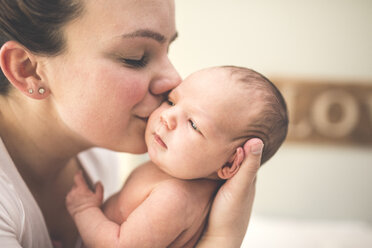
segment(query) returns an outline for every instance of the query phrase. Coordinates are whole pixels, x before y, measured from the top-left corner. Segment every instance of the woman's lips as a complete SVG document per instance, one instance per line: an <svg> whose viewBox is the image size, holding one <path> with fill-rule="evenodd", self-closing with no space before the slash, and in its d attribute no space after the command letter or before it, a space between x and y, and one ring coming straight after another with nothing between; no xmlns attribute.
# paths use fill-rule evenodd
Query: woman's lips
<svg viewBox="0 0 372 248"><path fill-rule="evenodd" d="M167 149L167 146L166 145L160 137L160 136L155 133L154 136L155 141L160 145L166 149Z"/></svg>

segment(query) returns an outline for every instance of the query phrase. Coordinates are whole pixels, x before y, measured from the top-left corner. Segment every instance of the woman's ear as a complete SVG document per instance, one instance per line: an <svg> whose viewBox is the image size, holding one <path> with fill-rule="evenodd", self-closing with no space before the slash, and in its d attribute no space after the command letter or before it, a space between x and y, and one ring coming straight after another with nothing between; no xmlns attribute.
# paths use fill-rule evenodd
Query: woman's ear
<svg viewBox="0 0 372 248"><path fill-rule="evenodd" d="M37 64L36 56L32 54L29 50L16 41L8 41L1 47L0 54L0 65L3 72L6 77L11 84L16 88L26 95L32 98L37 99L41 99L47 97L46 90L43 86L42 81L37 72Z"/></svg>
<svg viewBox="0 0 372 248"><path fill-rule="evenodd" d="M235 152L229 159L227 163L220 168L217 172L218 176L222 179L228 179L234 176L238 171L244 158L244 151L242 147L238 147Z"/></svg>

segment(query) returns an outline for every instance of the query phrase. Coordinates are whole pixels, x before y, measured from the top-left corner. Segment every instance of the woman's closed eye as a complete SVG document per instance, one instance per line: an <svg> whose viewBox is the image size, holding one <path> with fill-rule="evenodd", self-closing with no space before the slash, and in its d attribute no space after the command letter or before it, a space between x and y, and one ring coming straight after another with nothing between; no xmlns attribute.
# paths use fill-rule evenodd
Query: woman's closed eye
<svg viewBox="0 0 372 248"><path fill-rule="evenodd" d="M135 68L142 68L146 66L148 62L148 59L146 55L145 55L138 59L133 59L125 58L121 58L121 61L125 64Z"/></svg>

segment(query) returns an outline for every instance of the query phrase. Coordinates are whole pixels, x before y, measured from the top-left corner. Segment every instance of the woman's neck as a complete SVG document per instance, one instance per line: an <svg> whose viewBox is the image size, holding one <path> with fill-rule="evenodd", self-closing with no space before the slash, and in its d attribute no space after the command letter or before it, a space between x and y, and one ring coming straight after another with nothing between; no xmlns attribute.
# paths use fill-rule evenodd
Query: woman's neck
<svg viewBox="0 0 372 248"><path fill-rule="evenodd" d="M37 101L23 96L17 92L8 97L0 96L0 135L10 155L25 181L32 184L39 184L39 186L45 186L53 182L66 167L73 158L81 151L89 147L78 142L66 131L67 129L59 120L54 113L52 104L47 100Z"/></svg>

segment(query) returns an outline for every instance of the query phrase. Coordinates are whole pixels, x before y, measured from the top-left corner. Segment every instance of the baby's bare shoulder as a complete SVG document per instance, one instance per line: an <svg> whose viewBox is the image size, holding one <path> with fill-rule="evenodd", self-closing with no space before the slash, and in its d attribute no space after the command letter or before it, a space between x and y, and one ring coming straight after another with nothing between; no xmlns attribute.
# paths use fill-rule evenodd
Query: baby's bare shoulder
<svg viewBox="0 0 372 248"><path fill-rule="evenodd" d="M192 210L196 209L194 208L200 209L200 207L208 205L208 204L213 197L214 193L217 188L216 183L212 181L206 180L185 180L177 179L173 178L173 179L164 180L155 187L153 191L160 197L167 198L170 204L184 205L182 207Z"/></svg>
<svg viewBox="0 0 372 248"><path fill-rule="evenodd" d="M192 189L191 185L186 181L173 178L169 179L167 179L160 182L156 184L154 188L152 193L156 193L160 195L164 195L168 197L171 199L186 202L192 195L191 189Z"/></svg>
<svg viewBox="0 0 372 248"><path fill-rule="evenodd" d="M217 189L217 185L215 181L195 180L186 181L186 180L170 179L163 182L157 186L153 193L157 196L153 200L154 204L164 203L163 204L162 210L166 211L169 220L177 220L184 225L184 230L188 230L179 237L180 242L191 239L195 233L197 233L204 226L206 218L209 212L211 204L213 200L214 194Z"/></svg>

